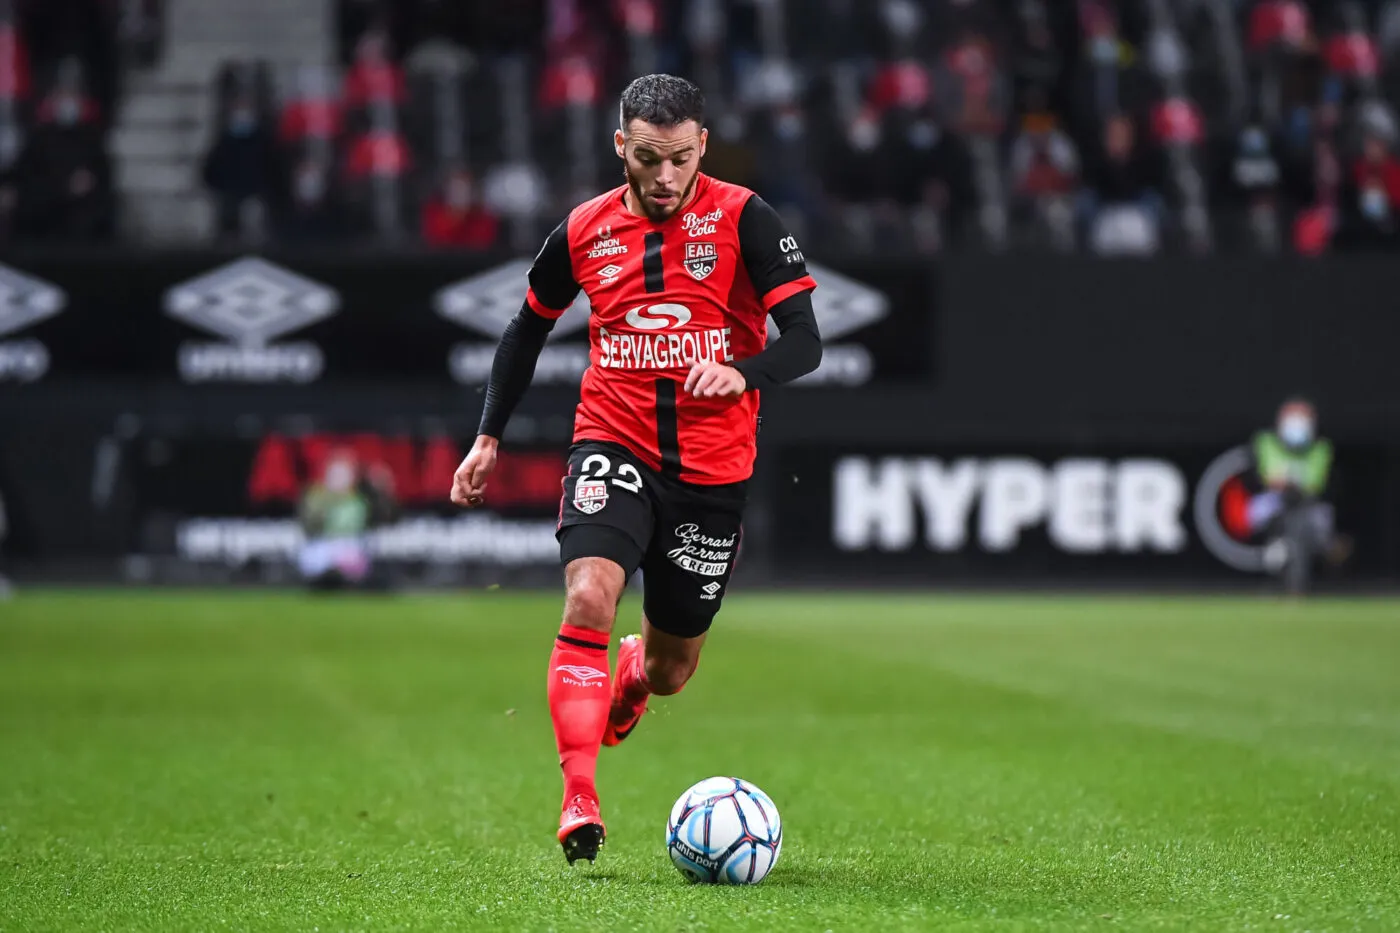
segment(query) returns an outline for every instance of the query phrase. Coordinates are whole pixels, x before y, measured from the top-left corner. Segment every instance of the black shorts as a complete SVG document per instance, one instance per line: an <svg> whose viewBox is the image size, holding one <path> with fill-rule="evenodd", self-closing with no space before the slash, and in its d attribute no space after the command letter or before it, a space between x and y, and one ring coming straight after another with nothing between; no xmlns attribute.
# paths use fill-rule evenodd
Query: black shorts
<svg viewBox="0 0 1400 933"><path fill-rule="evenodd" d="M585 557L603 557L619 564L629 578L639 567L643 572L644 610L651 624L661 631L680 637L697 637L708 630L724 596L740 542L747 483L707 486L687 483L650 469L643 461L618 444L584 440L571 449L557 533L563 564Z"/></svg>

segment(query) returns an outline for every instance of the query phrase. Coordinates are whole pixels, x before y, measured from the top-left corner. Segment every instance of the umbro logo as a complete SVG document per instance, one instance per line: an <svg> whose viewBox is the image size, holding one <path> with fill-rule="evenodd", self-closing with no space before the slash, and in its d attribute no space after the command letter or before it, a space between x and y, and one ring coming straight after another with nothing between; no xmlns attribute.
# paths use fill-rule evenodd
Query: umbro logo
<svg viewBox="0 0 1400 933"><path fill-rule="evenodd" d="M24 274L7 266L0 265L0 336L6 336L58 314L65 307L67 300L65 293L52 284ZM49 369L50 357L46 346L33 338L0 342L0 381L32 382L44 376Z"/></svg>
<svg viewBox="0 0 1400 933"><path fill-rule="evenodd" d="M887 317L890 310L890 300L885 293L824 266L808 264L808 270L818 286L812 294L813 309L823 341L832 341L852 333ZM780 335L776 323L770 319L768 323L769 339L775 339Z"/></svg>
<svg viewBox="0 0 1400 933"><path fill-rule="evenodd" d="M22 273L7 266L0 266L0 335L7 335L59 313L66 304L66 296L60 289L49 283Z"/></svg>
<svg viewBox="0 0 1400 933"><path fill-rule="evenodd" d="M521 307L531 265L530 260L515 260L452 284L437 292L432 301L437 313L448 320L475 333L469 340L453 344L448 350L448 369L455 381L468 385L481 385L489 380L498 341ZM583 373L590 364L588 345L571 343L568 338L588 331L590 308L586 290L581 289L574 301L552 329L536 370L534 383L577 386Z"/></svg>
<svg viewBox="0 0 1400 933"><path fill-rule="evenodd" d="M226 381L263 383L280 382L306 383L319 377L325 365L321 349L311 342L275 344L279 338L333 316L339 308L339 296L335 290L263 259L248 257L227 264L206 274L172 287L164 296L167 315L224 339L224 343L185 342L180 348L179 365L181 376L188 382Z"/></svg>
<svg viewBox="0 0 1400 933"><path fill-rule="evenodd" d="M701 587L702 594L701 598L707 600L711 600L715 599L717 595L722 588L721 584L717 582L712 582Z"/></svg>
<svg viewBox="0 0 1400 933"><path fill-rule="evenodd" d="M605 680L608 676L606 672L597 669L593 667L581 665L560 665L555 671L565 673L564 682L585 686L594 686L595 682Z"/></svg>
<svg viewBox="0 0 1400 933"><path fill-rule="evenodd" d="M498 341L505 329L521 306L531 264L529 260L514 260L441 289L434 297L433 304L438 314L452 322ZM588 329L590 309L586 292L581 290L573 303L556 324L551 334L551 339Z"/></svg>
<svg viewBox="0 0 1400 933"><path fill-rule="evenodd" d="M609 285L616 282L620 274L624 271L623 268L615 264L609 264L597 271L600 278L600 284L605 285Z"/></svg>
<svg viewBox="0 0 1400 933"><path fill-rule="evenodd" d="M261 259L249 257L228 264L209 273L171 288L165 298L167 314L242 347L264 347L290 332L303 328L333 315L339 306L339 297L333 289Z"/></svg>

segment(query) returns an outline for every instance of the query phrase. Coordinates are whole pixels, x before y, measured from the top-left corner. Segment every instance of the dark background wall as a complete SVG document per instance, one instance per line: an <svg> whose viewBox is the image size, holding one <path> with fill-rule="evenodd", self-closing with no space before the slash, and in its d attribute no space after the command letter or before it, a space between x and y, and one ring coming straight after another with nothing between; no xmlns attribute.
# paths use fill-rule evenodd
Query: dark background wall
<svg viewBox="0 0 1400 933"><path fill-rule="evenodd" d="M1392 357L1400 344L1400 264L1381 259L1278 260L1190 259L1108 262L1074 258L955 256L933 264L874 262L838 265L821 312L836 345L869 358L870 374L841 384L794 386L766 397L748 566L759 575L792 576L784 535L800 530L806 541L829 539L830 472L836 455L1034 457L1049 465L1064 456L1179 456L1179 469L1194 484L1207 454L1245 442L1284 397L1300 391L1319 401L1324 432L1339 443L1338 477L1356 514L1369 514L1363 577L1395 580L1400 489L1400 379ZM138 541L146 504L138 490L143 445L238 438L250 452L267 433L360 432L469 442L480 405L480 387L453 382L447 360L455 344L491 345L494 334L447 320L439 311L439 292L496 266L483 260L440 257L273 255L266 258L338 293L336 313L264 345L314 345L322 366L315 380L266 383L182 379L178 358L188 344L234 344L168 314L171 290L240 257L221 254L79 256L14 256L5 265L62 289L64 309L45 320L0 336L0 344L39 341L51 361L42 379L0 383L0 482L14 526L5 549L22 566L48 569L82 558L115 571ZM566 445L575 388L555 384L533 389L507 441L544 450ZM885 296L878 315L852 331L845 313L864 299L848 282ZM1041 575L1066 573L1063 564L1006 560L982 566ZM1211 560L1198 554L1174 565L1188 575L1211 576ZM1106 559L1078 562L1077 575L1114 570ZM797 452L830 452L803 471ZM901 565L900 576L918 577L934 565ZM1147 560L1127 569L1151 578L1159 568ZM512 312L513 289L497 289L496 300ZM805 483L811 498L790 495L793 482ZM211 493L222 513L233 507Z"/></svg>

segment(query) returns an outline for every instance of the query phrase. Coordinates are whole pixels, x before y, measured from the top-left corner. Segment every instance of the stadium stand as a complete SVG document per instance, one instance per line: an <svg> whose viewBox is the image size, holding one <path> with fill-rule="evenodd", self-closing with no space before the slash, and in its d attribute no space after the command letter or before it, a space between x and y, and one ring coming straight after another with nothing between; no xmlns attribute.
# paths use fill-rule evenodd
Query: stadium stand
<svg viewBox="0 0 1400 933"><path fill-rule="evenodd" d="M163 35L223 0L0 0L0 224L7 233L101 237L112 232L115 193L131 236L366 240L457 249L529 249L569 204L619 179L608 138L617 90L636 72L675 69L700 81L712 101L710 172L758 189L816 249L933 253L946 248L1084 250L1109 255L1220 250L1303 253L1391 248L1400 234L1400 166L1393 104L1400 89L1400 0L803 0L395 0L317 0L297 15L303 33L322 22L321 42L223 43L229 60L202 59L215 91L210 111L189 102L194 63L165 61ZM55 185L85 204L71 216L20 203L18 173L46 174L35 203L56 204ZM159 113L181 112L179 140L141 131ZM22 154L31 145L38 156L57 146L75 169L40 169ZM119 111L125 119L115 146L117 193L101 138ZM179 205L202 189L209 198L208 216L192 217ZM54 124L76 97L81 131Z"/></svg>
<svg viewBox="0 0 1400 933"><path fill-rule="evenodd" d="M0 0L0 239L89 240L110 236L113 223L111 168L104 139L119 92L119 34L116 6L91 0Z"/></svg>

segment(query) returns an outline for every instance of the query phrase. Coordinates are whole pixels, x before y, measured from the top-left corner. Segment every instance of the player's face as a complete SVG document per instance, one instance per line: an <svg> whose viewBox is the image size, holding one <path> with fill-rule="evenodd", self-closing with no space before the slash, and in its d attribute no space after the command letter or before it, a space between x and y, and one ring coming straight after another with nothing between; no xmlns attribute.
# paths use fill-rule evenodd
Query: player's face
<svg viewBox="0 0 1400 933"><path fill-rule="evenodd" d="M674 215L689 199L707 143L707 132L694 121L687 121L675 127L659 127L633 119L624 134L620 129L615 135L615 147L618 155L624 160L625 172L634 204L652 221L663 221Z"/></svg>

